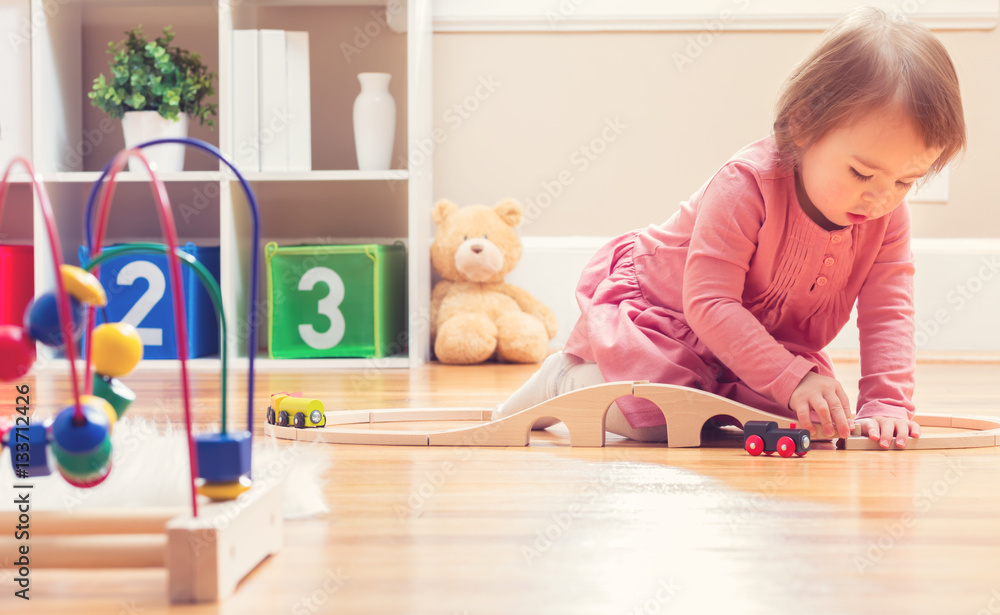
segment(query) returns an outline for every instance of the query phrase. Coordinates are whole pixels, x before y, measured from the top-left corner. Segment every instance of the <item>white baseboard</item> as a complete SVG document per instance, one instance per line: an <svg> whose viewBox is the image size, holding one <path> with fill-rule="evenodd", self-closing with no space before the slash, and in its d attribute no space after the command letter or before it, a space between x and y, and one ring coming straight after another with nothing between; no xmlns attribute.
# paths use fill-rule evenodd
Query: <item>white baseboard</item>
<svg viewBox="0 0 1000 615"><path fill-rule="evenodd" d="M1000 239L914 239L913 244L917 270L915 281L916 295L917 345L920 356L942 356L955 355L986 356L1000 352ZM521 261L507 281L523 287L554 310L559 321L559 333L552 343L556 348L564 344L579 315L574 293L581 270L592 256L609 238L601 237L523 237L524 253ZM829 347L838 356L847 356L858 349L858 334L853 318Z"/></svg>

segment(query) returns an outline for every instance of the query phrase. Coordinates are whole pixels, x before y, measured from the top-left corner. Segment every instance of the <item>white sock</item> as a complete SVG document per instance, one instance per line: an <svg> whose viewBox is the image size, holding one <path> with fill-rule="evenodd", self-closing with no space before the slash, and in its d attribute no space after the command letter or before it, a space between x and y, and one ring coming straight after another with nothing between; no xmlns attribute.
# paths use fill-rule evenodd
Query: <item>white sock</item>
<svg viewBox="0 0 1000 615"><path fill-rule="evenodd" d="M605 383L606 381L600 371L596 363L587 361L583 361L568 368L558 383L558 394L561 395L576 390Z"/></svg>
<svg viewBox="0 0 1000 615"><path fill-rule="evenodd" d="M534 373L524 385L519 389L505 402L494 409L492 419L496 420L529 408L561 394L560 384L570 369L585 363L581 358L562 352L558 352L548 357L543 363L539 370Z"/></svg>

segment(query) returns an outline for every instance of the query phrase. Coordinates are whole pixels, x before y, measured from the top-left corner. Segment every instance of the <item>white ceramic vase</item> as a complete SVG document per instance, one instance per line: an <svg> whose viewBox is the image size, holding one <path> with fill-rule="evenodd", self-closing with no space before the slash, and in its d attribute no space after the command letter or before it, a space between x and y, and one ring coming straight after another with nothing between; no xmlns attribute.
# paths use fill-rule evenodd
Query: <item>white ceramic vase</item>
<svg viewBox="0 0 1000 615"><path fill-rule="evenodd" d="M162 138L177 138L186 137L188 133L189 115L182 112L176 122L162 117L158 111L130 111L123 114L122 125L126 148L151 140ZM182 172L184 167L184 157L186 149L184 145L163 144L144 148L143 153L150 162L155 165L155 170L162 173ZM136 172L145 172L145 167L138 158L130 157L128 170Z"/></svg>
<svg viewBox="0 0 1000 615"><path fill-rule="evenodd" d="M353 122L357 157L360 170L390 170L393 150L396 118L396 109L395 102L387 89L392 75L385 73L361 73L357 76L361 84L361 92L355 100L353 108Z"/></svg>

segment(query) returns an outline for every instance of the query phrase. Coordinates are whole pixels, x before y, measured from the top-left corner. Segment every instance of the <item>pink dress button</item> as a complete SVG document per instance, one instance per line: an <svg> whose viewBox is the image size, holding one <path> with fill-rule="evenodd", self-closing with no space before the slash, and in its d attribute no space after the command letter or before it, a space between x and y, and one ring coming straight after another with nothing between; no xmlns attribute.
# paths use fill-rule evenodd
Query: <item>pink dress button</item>
<svg viewBox="0 0 1000 615"><path fill-rule="evenodd" d="M828 283L828 279L824 276L819 276L816 280L816 284L819 286L824 286Z"/></svg>
<svg viewBox="0 0 1000 615"><path fill-rule="evenodd" d="M823 262L825 266L829 267L834 265L836 260L832 257L826 257Z"/></svg>
<svg viewBox="0 0 1000 615"><path fill-rule="evenodd" d="M840 235L834 235L831 237L831 241L835 244L836 244L840 243L843 239L844 238Z"/></svg>

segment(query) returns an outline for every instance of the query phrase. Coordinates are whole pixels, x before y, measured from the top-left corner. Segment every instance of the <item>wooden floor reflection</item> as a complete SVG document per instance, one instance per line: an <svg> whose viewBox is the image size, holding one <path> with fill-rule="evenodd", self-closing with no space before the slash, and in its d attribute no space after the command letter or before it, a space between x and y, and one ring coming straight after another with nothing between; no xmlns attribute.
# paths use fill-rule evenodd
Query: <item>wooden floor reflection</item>
<svg viewBox="0 0 1000 615"><path fill-rule="evenodd" d="M934 451L838 451L823 443L802 459L748 456L737 433L713 432L711 446L688 450L641 445L610 436L604 449L569 448L564 429L534 435L530 447L493 449L318 445L334 464L324 479L330 515L286 524L285 548L251 575L232 598L219 605L169 607L163 572L157 570L100 572L33 571L31 603L15 600L9 575L1 579L0 610L5 613L156 613L173 610L195 613L422 613L444 615L491 613L935 613L1000 613L1000 455L996 448ZM492 365L459 367L431 365L419 370L259 373L256 404L263 410L268 391L300 390L324 400L328 409L473 406L488 408L501 401L532 373L531 366ZM918 369L917 410L1000 416L1000 364L921 364ZM127 378L141 400L131 412L161 421L181 418L175 374L145 371ZM218 375L198 372L194 379L198 423L218 422ZM64 383L41 377L32 383L40 411L50 411L68 395ZM841 363L837 370L852 399L856 396L857 363ZM231 413L243 415L238 375Z"/></svg>

